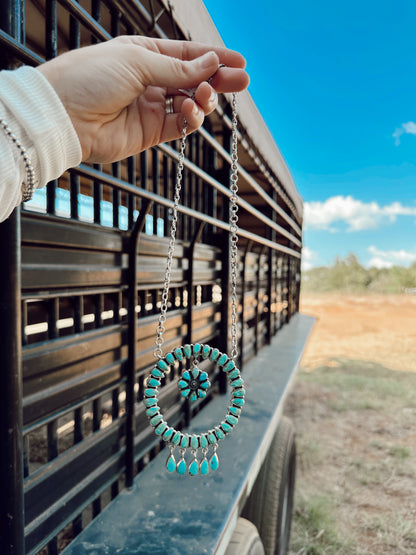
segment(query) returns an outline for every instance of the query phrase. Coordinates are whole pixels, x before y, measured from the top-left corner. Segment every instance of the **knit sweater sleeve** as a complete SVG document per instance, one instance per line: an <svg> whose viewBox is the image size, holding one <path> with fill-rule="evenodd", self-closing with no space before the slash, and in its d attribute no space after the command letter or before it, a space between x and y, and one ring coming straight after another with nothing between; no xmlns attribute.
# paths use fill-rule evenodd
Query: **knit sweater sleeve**
<svg viewBox="0 0 416 555"><path fill-rule="evenodd" d="M0 72L0 117L4 120L25 149L33 165L38 188L45 186L48 182L59 177L67 169L78 165L81 161L81 148L77 134L63 105L53 88L40 72L33 68L25 66L16 70ZM22 183L25 183L27 176L23 159L19 150L1 127L0 129L0 222L7 218L22 199Z"/></svg>

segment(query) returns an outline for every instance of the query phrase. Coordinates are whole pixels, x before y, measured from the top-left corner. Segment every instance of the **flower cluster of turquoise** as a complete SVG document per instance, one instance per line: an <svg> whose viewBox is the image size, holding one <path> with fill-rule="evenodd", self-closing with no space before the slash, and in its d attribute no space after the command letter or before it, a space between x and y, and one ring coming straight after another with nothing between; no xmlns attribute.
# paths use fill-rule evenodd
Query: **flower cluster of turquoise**
<svg viewBox="0 0 416 555"><path fill-rule="evenodd" d="M146 407L146 414L156 434L169 444L170 454L167 460L166 465L168 472L176 472L181 475L188 473L193 476L199 473L205 475L219 467L219 461L217 453L218 442L231 432L238 422L244 402L245 392L244 383L239 370L232 359L217 349L204 344L197 343L178 347L159 360L151 372L144 391L144 403ZM178 386L182 396L192 401L204 398L210 385L207 373L198 368L198 364L204 360L211 360L226 373L231 387L231 403L225 416L219 425L204 433L191 435L176 430L164 420L158 405L158 390L165 375L177 362L192 362L192 367L184 370L179 381ZM185 462L185 454L188 448L193 458L190 463ZM180 457L177 462L173 452L177 446L179 450ZM198 460L198 451L202 451L202 458Z"/></svg>

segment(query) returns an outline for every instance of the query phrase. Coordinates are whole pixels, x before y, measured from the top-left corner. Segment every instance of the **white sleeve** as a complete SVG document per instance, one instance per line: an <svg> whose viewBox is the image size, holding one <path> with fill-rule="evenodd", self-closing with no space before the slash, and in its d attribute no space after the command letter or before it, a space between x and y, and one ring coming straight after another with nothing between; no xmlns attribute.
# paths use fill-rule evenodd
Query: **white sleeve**
<svg viewBox="0 0 416 555"><path fill-rule="evenodd" d="M0 117L6 121L9 127L25 149L33 165L38 188L45 186L48 182L59 177L67 169L78 165L81 161L81 148L77 134L65 109L54 89L39 71L31 67L25 66L16 70L0 72ZM23 159L19 150L0 126L0 221L6 219L21 201L21 188L27 177Z"/></svg>

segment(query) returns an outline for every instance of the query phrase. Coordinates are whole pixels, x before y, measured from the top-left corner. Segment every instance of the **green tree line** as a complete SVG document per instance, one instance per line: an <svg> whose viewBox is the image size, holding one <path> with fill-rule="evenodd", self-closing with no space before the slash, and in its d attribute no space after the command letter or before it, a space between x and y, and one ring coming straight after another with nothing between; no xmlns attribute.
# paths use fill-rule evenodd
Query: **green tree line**
<svg viewBox="0 0 416 555"><path fill-rule="evenodd" d="M362 266L355 254L351 253L344 259L337 258L331 266L313 268L302 272L302 291L318 292L337 291L356 293L363 292L390 293L400 293L416 288L416 262L408 268L401 266L393 266L389 268L377 268L373 267L368 269Z"/></svg>

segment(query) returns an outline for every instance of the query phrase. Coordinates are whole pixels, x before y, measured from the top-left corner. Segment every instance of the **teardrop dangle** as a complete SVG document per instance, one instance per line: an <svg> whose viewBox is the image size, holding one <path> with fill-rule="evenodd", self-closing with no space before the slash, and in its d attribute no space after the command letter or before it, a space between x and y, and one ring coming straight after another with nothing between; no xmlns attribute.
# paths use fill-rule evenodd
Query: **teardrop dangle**
<svg viewBox="0 0 416 555"><path fill-rule="evenodd" d="M181 457L176 466L177 473L180 475L185 475L187 468L186 462L184 457L186 449L180 449L180 453Z"/></svg>
<svg viewBox="0 0 416 555"><path fill-rule="evenodd" d="M200 471L201 475L205 475L208 474L209 470L209 463L207 458L208 448L204 448L203 450L202 448L203 458L200 463Z"/></svg>
<svg viewBox="0 0 416 555"><path fill-rule="evenodd" d="M209 461L209 466L212 471L214 471L218 469L219 467L219 459L217 453L216 454L217 449L217 445L214 445L214 448L213 453Z"/></svg>
<svg viewBox="0 0 416 555"><path fill-rule="evenodd" d="M166 462L166 467L168 472L171 473L175 471L176 469L176 461L173 454L174 448L174 447L172 444L170 447L170 454Z"/></svg>
<svg viewBox="0 0 416 555"><path fill-rule="evenodd" d="M190 464L189 467L189 474L192 476L194 476L198 474L199 468L199 463L197 457L197 450L193 450L192 448L191 453L194 458Z"/></svg>

